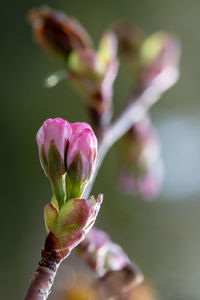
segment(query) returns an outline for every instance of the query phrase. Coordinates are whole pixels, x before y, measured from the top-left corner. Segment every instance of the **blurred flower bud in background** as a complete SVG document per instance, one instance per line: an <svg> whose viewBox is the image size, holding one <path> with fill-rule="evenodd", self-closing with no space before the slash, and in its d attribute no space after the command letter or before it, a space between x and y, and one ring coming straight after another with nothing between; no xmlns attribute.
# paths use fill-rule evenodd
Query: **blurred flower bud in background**
<svg viewBox="0 0 200 300"><path fill-rule="evenodd" d="M40 161L43 168L51 183L53 191L59 204L60 209L67 199L76 198L80 198L82 195L87 185L91 180L97 165L98 152L97 151L97 139L89 124L83 122L79 122L72 124L65 120L60 118L46 120L38 132L36 137L38 145Z"/></svg>
<svg viewBox="0 0 200 300"><path fill-rule="evenodd" d="M121 171L118 179L121 192L128 194L138 195L145 199L149 199L153 198L158 195L162 184L163 174L163 168L161 160L160 151L160 145L157 134L155 129L152 125L149 119L146 118L141 121L132 127L126 135L120 140L119 145L119 151L121 156L120 163L120 167Z"/></svg>
<svg viewBox="0 0 200 300"><path fill-rule="evenodd" d="M46 87L54 87L59 81L65 78L69 78L77 90L82 92L86 99L86 106L90 111L92 120L102 126L104 123L108 123L111 117L112 109L113 84L118 72L117 45L117 39L115 35L112 31L106 31L103 35L97 51L94 50L91 39L85 30L78 21L68 16L61 12L45 6L31 10L28 16L28 19L32 25L35 38L39 45L52 54L55 54L64 60L66 69L66 73L62 70L57 71L46 79Z"/></svg>
<svg viewBox="0 0 200 300"><path fill-rule="evenodd" d="M113 32L109 31L105 32L100 42L99 47L97 51L89 48L72 52L69 58L69 76L71 80L75 85L85 96L87 100L86 104L92 115L96 119L97 123L99 119L105 120L111 112L112 107L113 85L115 79L118 71L117 48L117 40Z"/></svg>
<svg viewBox="0 0 200 300"><path fill-rule="evenodd" d="M139 77L140 84L143 88L150 85L155 78L157 81L158 88L163 92L175 84L179 76L179 70L180 48L180 44L178 39L174 36L166 32L156 32L145 39L141 47L140 55L141 65L141 73Z"/></svg>
<svg viewBox="0 0 200 300"><path fill-rule="evenodd" d="M63 12L52 9L47 6L44 6L31 10L28 15L28 19L32 25L35 38L40 45L47 51L58 56L58 57L63 59L66 63L70 53L74 50L82 49L87 48L92 46L91 40L88 34L85 30L76 19L69 17L65 14Z"/></svg>
<svg viewBox="0 0 200 300"><path fill-rule="evenodd" d="M137 26L134 26L122 20L123 21L118 21L113 24L113 30L115 33L118 39L118 52L120 59L124 59L123 60L127 65L131 64L130 68L130 72L132 70L133 72L133 65L137 63L141 45L144 40L145 36L145 34L141 28Z"/></svg>
<svg viewBox="0 0 200 300"><path fill-rule="evenodd" d="M83 260L85 260L92 270L100 276L105 275L109 271L114 270L112 271L120 270L131 263L128 257L121 247L111 241L110 237L103 231L96 228L93 228L88 234L83 242L79 245L78 250L79 250L79 254Z"/></svg>
<svg viewBox="0 0 200 300"><path fill-rule="evenodd" d="M159 89L159 92L163 92L175 84L179 76L179 62L181 49L179 40L173 35L163 31L154 33L146 38L141 29L124 22L117 22L114 26L114 31L115 31L119 41L119 56L123 59L132 78L136 90L142 90L148 87L149 85L154 84L157 89Z"/></svg>

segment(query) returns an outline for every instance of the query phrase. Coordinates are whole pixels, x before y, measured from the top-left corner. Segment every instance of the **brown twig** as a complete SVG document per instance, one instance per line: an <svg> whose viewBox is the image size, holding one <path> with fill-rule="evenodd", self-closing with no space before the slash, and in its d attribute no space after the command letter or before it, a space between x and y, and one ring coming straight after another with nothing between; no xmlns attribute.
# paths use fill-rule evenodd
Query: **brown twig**
<svg viewBox="0 0 200 300"><path fill-rule="evenodd" d="M46 300L51 291L51 287L52 287L54 281L54 277L55 277L61 261L60 257L57 256L56 253L54 255L45 253L43 249L42 254L42 258L39 263L39 265L36 271L31 280L30 286L24 299L25 300Z"/></svg>

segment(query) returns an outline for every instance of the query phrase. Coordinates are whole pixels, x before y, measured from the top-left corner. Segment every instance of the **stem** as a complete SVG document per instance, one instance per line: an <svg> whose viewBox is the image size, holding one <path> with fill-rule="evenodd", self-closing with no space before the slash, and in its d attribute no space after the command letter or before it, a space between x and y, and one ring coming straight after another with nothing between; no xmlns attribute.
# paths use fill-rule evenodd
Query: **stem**
<svg viewBox="0 0 200 300"><path fill-rule="evenodd" d="M65 184L65 177L63 176L60 178L52 178L52 176L50 181L51 183L52 189L56 197L56 198L58 201L59 208L61 208L63 204L64 204L66 199Z"/></svg>
<svg viewBox="0 0 200 300"><path fill-rule="evenodd" d="M42 253L42 258L39 263L39 265L36 271L31 280L31 282L29 288L25 297L24 300L46 300L51 291L51 288L53 284L55 275L56 275L59 266L61 261L54 256L49 256L43 257Z"/></svg>

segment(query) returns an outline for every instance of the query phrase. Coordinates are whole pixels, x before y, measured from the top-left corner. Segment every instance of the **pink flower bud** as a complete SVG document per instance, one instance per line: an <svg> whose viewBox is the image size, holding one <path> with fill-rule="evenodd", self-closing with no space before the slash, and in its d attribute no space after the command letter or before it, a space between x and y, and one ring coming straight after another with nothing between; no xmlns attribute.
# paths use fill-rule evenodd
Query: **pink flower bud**
<svg viewBox="0 0 200 300"><path fill-rule="evenodd" d="M63 161L64 161L65 151L66 144L68 143L71 137L72 131L71 126L69 122L63 119L59 118L54 118L56 119L47 119L39 130L36 136L37 144L38 142L39 154L41 160L41 155L42 147L43 145L44 149L45 157L48 163L48 155L51 142L55 142L54 143L58 150Z"/></svg>
<svg viewBox="0 0 200 300"><path fill-rule="evenodd" d="M67 169L69 169L73 161L79 152L81 156L83 171L80 175L82 177L82 181L84 181L91 173L91 177L92 176L95 170L97 162L97 140L90 126L89 126L85 123L76 123L72 125L73 132L72 139L70 143L67 158Z"/></svg>
<svg viewBox="0 0 200 300"><path fill-rule="evenodd" d="M67 165L66 167L68 171L68 175L72 184L71 197L75 197L77 193L77 184L81 194L77 196L81 196L82 192L82 187L89 183L93 175L97 165L97 160L98 156L97 151L97 140L90 126L86 123L73 123L72 126L72 138L70 142L68 151L67 160Z"/></svg>
<svg viewBox="0 0 200 300"><path fill-rule="evenodd" d="M42 126L37 133L36 138L38 144L40 161L43 168L46 174L49 178L52 186L53 191L58 201L60 207L63 205L67 197L66 193L65 178L66 169L65 171L65 157L66 149L68 146L72 131L71 126L69 122L60 118L46 120Z"/></svg>
<svg viewBox="0 0 200 300"><path fill-rule="evenodd" d="M49 178L55 195L58 201L60 208L67 199L76 198L80 198L81 197L86 186L93 176L97 163L97 140L90 126L86 123L76 122L78 123L71 124L67 121L60 118L46 120L38 132L36 137L38 145L41 164L46 174Z"/></svg>

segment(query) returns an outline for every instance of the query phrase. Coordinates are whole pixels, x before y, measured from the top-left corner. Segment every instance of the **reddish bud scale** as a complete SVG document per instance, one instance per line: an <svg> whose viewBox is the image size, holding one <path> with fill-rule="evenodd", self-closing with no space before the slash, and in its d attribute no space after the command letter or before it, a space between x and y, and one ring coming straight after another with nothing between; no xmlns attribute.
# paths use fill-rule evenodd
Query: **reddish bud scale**
<svg viewBox="0 0 200 300"><path fill-rule="evenodd" d="M66 202L58 213L54 215L54 219L48 220L49 215L47 211L51 208L49 203L45 208L45 221L47 229L49 233L46 239L44 250L44 252L51 253L58 253L62 259L69 255L72 249L78 245L84 238L87 232L90 230L94 223L98 214L101 204L103 200L103 195L99 195L96 200L93 196L89 200L83 199L71 199Z"/></svg>

